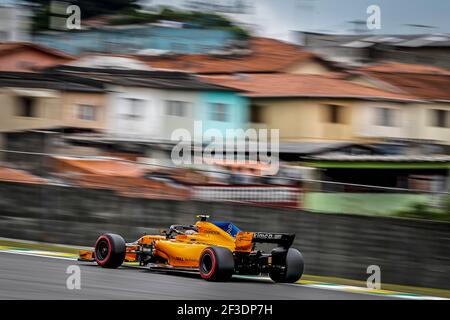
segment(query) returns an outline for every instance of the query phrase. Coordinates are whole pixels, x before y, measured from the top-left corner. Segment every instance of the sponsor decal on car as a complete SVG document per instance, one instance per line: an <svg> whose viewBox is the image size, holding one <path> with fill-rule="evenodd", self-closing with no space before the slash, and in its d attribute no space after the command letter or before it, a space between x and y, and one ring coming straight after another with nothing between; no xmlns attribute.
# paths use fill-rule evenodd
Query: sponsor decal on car
<svg viewBox="0 0 450 320"><path fill-rule="evenodd" d="M254 239L265 240L280 240L284 237L283 236L282 234L269 233L259 232L255 232L254 235Z"/></svg>

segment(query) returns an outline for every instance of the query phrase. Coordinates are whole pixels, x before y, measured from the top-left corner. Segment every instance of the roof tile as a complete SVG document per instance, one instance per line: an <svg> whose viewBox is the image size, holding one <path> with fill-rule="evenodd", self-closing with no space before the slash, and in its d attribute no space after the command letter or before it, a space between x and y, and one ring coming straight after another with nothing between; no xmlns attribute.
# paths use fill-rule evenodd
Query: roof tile
<svg viewBox="0 0 450 320"><path fill-rule="evenodd" d="M154 57L136 56L153 68L183 70L203 74L237 73L280 72L295 64L320 58L313 53L304 50L299 46L272 39L255 37L251 39L249 47L251 53L240 55L222 56L207 54L190 54L171 56L162 56Z"/></svg>
<svg viewBox="0 0 450 320"><path fill-rule="evenodd" d="M431 74L450 75L450 71L446 69L430 65L415 64L411 64L389 61L381 63L367 66L358 69L358 71L365 72L378 72L397 73L420 74Z"/></svg>
<svg viewBox="0 0 450 320"><path fill-rule="evenodd" d="M333 76L329 77L325 75L317 75L289 74L277 73L275 74L249 74L237 76L202 76L202 78L213 83L245 91L244 95L250 97L319 97L350 98L392 100L403 101L418 100L412 95L390 92L358 84L337 78Z"/></svg>
<svg viewBox="0 0 450 320"><path fill-rule="evenodd" d="M380 80L397 88L406 93L408 93L422 99L433 100L450 100L450 71L445 69L429 65L411 64L407 64L395 62L386 62L381 64L365 67L357 70L371 77Z"/></svg>

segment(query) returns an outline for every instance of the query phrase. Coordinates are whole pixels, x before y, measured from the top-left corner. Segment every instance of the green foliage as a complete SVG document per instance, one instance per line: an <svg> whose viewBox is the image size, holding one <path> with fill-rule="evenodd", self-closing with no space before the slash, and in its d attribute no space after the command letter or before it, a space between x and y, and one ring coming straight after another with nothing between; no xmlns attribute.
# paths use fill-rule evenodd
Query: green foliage
<svg viewBox="0 0 450 320"><path fill-rule="evenodd" d="M222 29L227 30L235 34L237 39L243 40L247 40L250 36L250 34L244 29L238 26L233 26L225 28Z"/></svg>
<svg viewBox="0 0 450 320"><path fill-rule="evenodd" d="M158 17L157 16L153 14L145 13L134 10L127 10L125 11L120 13L120 16L111 20L110 23L112 25L118 25L135 24L152 23L157 21Z"/></svg>
<svg viewBox="0 0 450 320"><path fill-rule="evenodd" d="M50 12L48 5L44 5L39 8L35 9L32 21L32 30L36 31L37 30L46 30L50 24L49 15L50 17L49 10Z"/></svg>
<svg viewBox="0 0 450 320"><path fill-rule="evenodd" d="M444 209L447 215L450 215L450 195L447 195L445 201Z"/></svg>
<svg viewBox="0 0 450 320"><path fill-rule="evenodd" d="M111 21L112 25L136 24L145 23L150 23L162 20L167 20L188 23L190 26L198 28L208 28L225 30L235 34L238 39L245 39L249 37L249 34L243 29L238 26L234 25L231 21L220 15L212 13L206 13L194 11L180 11L167 8L163 8L159 13L155 14L140 12L136 10L125 10L121 12L119 17Z"/></svg>
<svg viewBox="0 0 450 320"><path fill-rule="evenodd" d="M106 14L111 14L121 10L134 10L138 7L137 0L64 0L61 1L77 5L81 8L81 15L83 19ZM34 31L49 29L50 5L51 0L27 0L28 3L33 4L38 4L39 6L33 8L32 29Z"/></svg>
<svg viewBox="0 0 450 320"><path fill-rule="evenodd" d="M136 4L137 0L79 0L61 0L61 1L76 5L78 5L81 9L83 17L87 18L104 14L114 13L120 10L130 8L138 8L138 5ZM45 8L49 7L51 0L26 0L32 4L38 4Z"/></svg>
<svg viewBox="0 0 450 320"><path fill-rule="evenodd" d="M436 208L422 202L415 203L409 209L397 212L395 215L399 217L430 220L450 221L450 196L447 196L443 208Z"/></svg>
<svg viewBox="0 0 450 320"><path fill-rule="evenodd" d="M109 24L114 25L136 24L151 23L161 20L168 20L188 23L191 27L200 28L208 28L224 30L235 34L237 39L246 39L250 36L245 30L235 25L228 19L218 14L193 11L187 11L175 10L165 7L158 13L151 13L141 12L137 10L136 0L98 0L94 1L88 0L73 0L69 2L80 6L83 19L105 14L116 14L117 18L112 19ZM36 3L42 5L37 9L35 9L33 19L33 31L48 29L50 12L49 11L49 0L29 0L29 2Z"/></svg>

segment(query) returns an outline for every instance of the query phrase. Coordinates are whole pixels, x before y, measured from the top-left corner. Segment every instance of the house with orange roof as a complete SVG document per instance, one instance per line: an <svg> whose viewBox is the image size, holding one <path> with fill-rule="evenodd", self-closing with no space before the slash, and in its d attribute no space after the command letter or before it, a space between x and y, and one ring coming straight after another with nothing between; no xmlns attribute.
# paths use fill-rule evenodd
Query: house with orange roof
<svg viewBox="0 0 450 320"><path fill-rule="evenodd" d="M51 152L57 144L53 144L54 139L49 136L57 136L56 132L100 132L106 128L107 102L107 96L103 84L95 81L73 77L63 77L53 74L33 72L0 72L0 149L6 149L16 151L39 152ZM38 172L46 165L39 156L22 155L18 153L0 152L0 158L28 169L35 168Z"/></svg>
<svg viewBox="0 0 450 320"><path fill-rule="evenodd" d="M135 162L122 160L117 158L93 157L74 157L56 156L51 158L52 167L56 176L72 184L91 189L102 189L111 190L123 196L140 198L161 199L184 199L190 194L186 188L170 185L164 182L145 177L146 170L141 166Z"/></svg>
<svg viewBox="0 0 450 320"><path fill-rule="evenodd" d="M212 84L199 78L191 73L165 70L142 70L130 61L123 57L119 57L118 63L125 61L124 68L100 68L100 66L86 67L86 64L60 66L56 70L67 76L71 75L86 78L104 83L108 92L108 116L105 134L118 140L145 142L178 139L179 136L172 138L177 129L181 129L193 139L201 139L204 133L210 129L219 130L225 137L227 130L246 128L248 121L248 99L239 95L237 90ZM195 126L201 120L201 126Z"/></svg>
<svg viewBox="0 0 450 320"><path fill-rule="evenodd" d="M409 118L406 119L411 125L410 131L408 137L415 140L433 142L448 145L450 144L450 71L446 69L430 65L410 64L395 62L385 62L377 64L371 65L359 68L347 75L346 79L353 82L390 92L396 94L406 94L416 96L420 101L409 106Z"/></svg>
<svg viewBox="0 0 450 320"><path fill-rule="evenodd" d="M29 72L33 72L38 70L56 65L65 63L74 59L74 57L70 55L54 49L45 47L31 42L0 42L0 71Z"/></svg>
<svg viewBox="0 0 450 320"><path fill-rule="evenodd" d="M273 74L255 74L220 76L205 76L201 78L216 84L242 90L241 95L250 99L251 127L262 128L279 129L280 139L284 141L336 141L377 142L386 137L393 138L409 138L412 124L408 121L409 117L409 106L422 100L410 93L398 92L393 92L345 80L335 76L275 73ZM382 118L377 118L376 114L383 114Z"/></svg>
<svg viewBox="0 0 450 320"><path fill-rule="evenodd" d="M22 72L0 72L0 103L2 107L0 111L0 132L11 132L23 130L70 128L79 128L91 131L100 131L106 127L106 96L103 83L75 77L62 76L46 73Z"/></svg>
<svg viewBox="0 0 450 320"><path fill-rule="evenodd" d="M55 171L67 174L86 174L106 176L134 177L135 178L144 176L144 170L137 164L131 161L126 161L118 158L100 157L95 157L79 158L60 156L52 157L55 167Z"/></svg>
<svg viewBox="0 0 450 320"><path fill-rule="evenodd" d="M416 74L427 74L446 75L450 75L450 71L444 68L439 67L431 65L417 64L402 63L393 61L387 61L380 63L367 65L363 67L356 69L361 72L395 73Z"/></svg>
<svg viewBox="0 0 450 320"><path fill-rule="evenodd" d="M304 49L297 45L273 39L258 37L253 37L248 40L248 45L244 48L237 48L208 53L188 54L166 53L158 54L132 53L84 53L74 60L64 64L76 66L99 66L104 67L109 65L109 61L120 62L124 67L145 70L162 70L179 71L207 75L216 75L242 73L287 73L310 74L321 74L336 71L342 71L337 66L323 59L318 55Z"/></svg>
<svg viewBox="0 0 450 320"><path fill-rule="evenodd" d="M141 55L135 56L147 64L151 68L185 71L206 75L213 75L243 73L283 73L306 74L321 74L336 70L336 67L316 54L305 50L300 46L273 39L257 37L251 37L248 42L248 47L244 49L232 49L214 54L192 54L149 56Z"/></svg>

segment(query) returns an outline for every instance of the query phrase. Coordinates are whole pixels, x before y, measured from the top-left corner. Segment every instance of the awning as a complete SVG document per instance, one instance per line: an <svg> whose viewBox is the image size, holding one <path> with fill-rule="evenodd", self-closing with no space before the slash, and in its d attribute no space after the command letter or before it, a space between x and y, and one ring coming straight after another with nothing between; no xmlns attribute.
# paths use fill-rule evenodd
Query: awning
<svg viewBox="0 0 450 320"><path fill-rule="evenodd" d="M9 88L9 90L18 96L32 97L39 98L55 98L59 97L59 93L58 92L54 90L42 89L33 89L33 90L22 88Z"/></svg>

